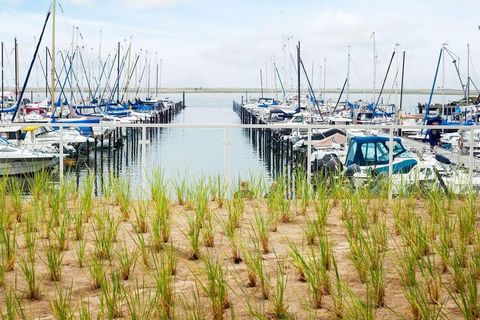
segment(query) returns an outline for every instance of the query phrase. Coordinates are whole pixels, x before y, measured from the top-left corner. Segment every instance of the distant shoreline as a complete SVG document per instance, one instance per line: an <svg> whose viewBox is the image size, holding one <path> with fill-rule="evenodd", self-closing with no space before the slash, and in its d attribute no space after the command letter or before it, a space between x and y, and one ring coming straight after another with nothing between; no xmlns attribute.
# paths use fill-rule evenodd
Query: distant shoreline
<svg viewBox="0 0 480 320"><path fill-rule="evenodd" d="M177 87L179 88L163 88L159 89L159 94L172 93L223 93L256 94L261 93L261 89L257 88L232 88L210 87L187 87L183 88ZM429 95L431 90L432 89L404 89L404 94L409 95ZM372 94L372 88L366 89L350 88L349 93L352 94ZM445 89L445 95L452 95L463 96L464 92L462 90L454 89ZM34 88L32 89L27 89L25 93L27 98L31 92L36 93L45 93L45 88ZM324 93L331 94L338 94L341 92L341 88L327 88ZM382 94L393 94L398 93L399 95L400 90L385 89ZM270 96L276 92L271 89L264 89L264 96ZM5 88L4 92L13 92L15 88ZM435 95L441 95L444 93L440 90L436 90ZM296 94L296 90L289 90L287 93ZM150 88L150 93L154 95L155 88ZM148 89L142 89L138 92L146 93ZM324 91L318 88L314 90L317 93ZM86 88L82 92L88 95L88 89ZM133 93L137 89L131 89L128 93ZM379 94L379 89L377 89L375 94ZM69 88L64 91L70 93ZM281 90L277 90L277 93L281 94ZM57 88L56 93L61 92ZM301 92L306 94L305 89ZM472 96L477 95L472 93Z"/></svg>
<svg viewBox="0 0 480 320"><path fill-rule="evenodd" d="M160 93L183 93L181 92L190 93L237 93L242 94L261 93L261 89L257 88L217 88L213 87L209 88L205 88L201 87L197 88L187 87L189 88L164 88L159 90ZM430 94L431 89L404 89L404 94L417 94L426 95ZM354 89L350 88L349 94L372 94L372 89ZM445 95L456 95L463 96L463 91L455 89L445 89ZM340 94L342 88L330 88L325 90L325 93L330 94ZM391 94L400 93L400 90L385 89L382 94ZM264 89L264 95L268 96L276 93L271 89ZM287 93L296 94L296 90L288 90ZM439 90L437 90L434 95L440 95L443 93ZM323 90L318 88L314 90L317 94ZM277 93L282 94L281 90L277 90ZM378 95L380 89L377 89L376 94ZM305 89L301 92L306 94ZM141 90L142 92L146 92L146 90Z"/></svg>

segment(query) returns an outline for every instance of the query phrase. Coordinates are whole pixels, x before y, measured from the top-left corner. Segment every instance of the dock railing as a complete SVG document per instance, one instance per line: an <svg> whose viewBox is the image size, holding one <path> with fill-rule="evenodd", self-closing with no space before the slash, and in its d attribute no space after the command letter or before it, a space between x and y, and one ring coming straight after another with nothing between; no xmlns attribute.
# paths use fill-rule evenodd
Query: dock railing
<svg viewBox="0 0 480 320"><path fill-rule="evenodd" d="M430 126L424 125L420 126L390 125L329 125L325 124L317 125L301 125L280 123L276 124L191 124L171 123L167 124L163 123L135 123L131 124L111 123L86 124L64 123L59 122L55 123L2 123L0 127L6 127L25 128L34 126L53 127L58 128L59 132L59 175L62 180L64 173L64 155L63 148L65 143L64 138L64 128L89 127L102 130L108 129L133 128L141 132L140 139L138 142L141 148L141 181L142 185L147 181L146 170L146 150L147 146L150 142L147 137L147 128L194 129L220 129L224 130L224 139L223 143L224 153L224 176L228 181L230 177L230 148L231 144L230 135L230 130L235 129L297 129L307 133L307 164L311 164L312 148L312 136L313 130L331 129L333 128L347 130L365 130L382 131L388 134L389 138L389 145L393 145L393 140L397 131L402 130L423 130L424 133L427 129L448 130L461 130L469 132L469 152L468 156L464 155L463 158L468 161L462 161L469 171L470 183L473 176L474 166L474 130L480 130L480 125L454 125L444 126L440 125ZM390 178L393 173L393 148L389 148L389 169L388 171ZM312 176L311 165L307 165L307 175L310 182Z"/></svg>

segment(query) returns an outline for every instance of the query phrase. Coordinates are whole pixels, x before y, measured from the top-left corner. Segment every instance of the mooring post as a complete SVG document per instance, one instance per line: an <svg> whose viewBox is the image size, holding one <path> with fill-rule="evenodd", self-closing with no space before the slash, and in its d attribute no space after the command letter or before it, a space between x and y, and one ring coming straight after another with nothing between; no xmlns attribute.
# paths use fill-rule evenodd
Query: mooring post
<svg viewBox="0 0 480 320"><path fill-rule="evenodd" d="M100 142L100 166L102 172L103 170L103 160L104 156L103 152L104 148L104 132L101 133L103 134L100 137L101 141ZM103 131L103 127L102 130Z"/></svg>
<svg viewBox="0 0 480 320"><path fill-rule="evenodd" d="M284 155L284 147L283 143L284 143L282 134L281 136L280 134L280 142L279 147L280 145L280 169L283 176L283 171Z"/></svg>
<svg viewBox="0 0 480 320"><path fill-rule="evenodd" d="M389 164L388 168L389 178L389 186L390 184L389 193L389 199L392 199L392 191L393 193L392 186L393 166L393 150L394 146L393 135L393 130L391 127L389 130Z"/></svg>
<svg viewBox="0 0 480 320"><path fill-rule="evenodd" d="M273 167L273 133L272 129L269 129L268 143L268 147L269 161L271 167Z"/></svg>
<svg viewBox="0 0 480 320"><path fill-rule="evenodd" d="M263 155L262 148L263 131L265 129L261 128L259 129L258 142L258 152L261 159ZM263 124L263 122L260 123Z"/></svg>
<svg viewBox="0 0 480 320"><path fill-rule="evenodd" d="M271 162L273 170L275 173L276 175L276 163L275 159L276 147L275 135L272 131L272 136L271 145L272 153L271 151L272 158Z"/></svg>
<svg viewBox="0 0 480 320"><path fill-rule="evenodd" d="M94 164L96 170L97 162L97 136L94 135Z"/></svg>
<svg viewBox="0 0 480 320"><path fill-rule="evenodd" d="M469 173L470 187L474 186L473 185L473 168L474 162L473 164L474 148L474 130L470 130L469 153Z"/></svg>
<svg viewBox="0 0 480 320"><path fill-rule="evenodd" d="M90 146L89 138L87 138L86 145L86 151L87 163L89 162ZM77 167L78 169L78 165L77 163Z"/></svg>
<svg viewBox="0 0 480 320"><path fill-rule="evenodd" d="M286 142L287 146L286 144L285 157L285 164L288 165L289 155L289 143L290 139L286 139Z"/></svg>
<svg viewBox="0 0 480 320"><path fill-rule="evenodd" d="M109 141L108 143L109 155L111 154L112 140L112 133L110 130L108 134Z"/></svg>
<svg viewBox="0 0 480 320"><path fill-rule="evenodd" d="M311 161L312 141L312 131L311 127L308 127L308 131L307 158L307 174L308 186L311 186L312 174L311 165Z"/></svg>
<svg viewBox="0 0 480 320"><path fill-rule="evenodd" d="M64 129L63 124L61 124L60 129L60 139L59 144L60 160L59 158L60 164L60 168L59 173L60 177L60 181L63 182L64 176L64 152L63 148L64 144Z"/></svg>
<svg viewBox="0 0 480 320"><path fill-rule="evenodd" d="M147 133L146 128L144 125L142 128L142 138L139 142L141 146L142 153L141 160L141 182L143 188L147 180L146 173L146 147L149 143L149 141L147 138Z"/></svg>
<svg viewBox="0 0 480 320"><path fill-rule="evenodd" d="M294 167L294 161L293 163L294 158L293 145L293 143L289 143L290 151L290 175L292 175L294 170L293 165Z"/></svg>

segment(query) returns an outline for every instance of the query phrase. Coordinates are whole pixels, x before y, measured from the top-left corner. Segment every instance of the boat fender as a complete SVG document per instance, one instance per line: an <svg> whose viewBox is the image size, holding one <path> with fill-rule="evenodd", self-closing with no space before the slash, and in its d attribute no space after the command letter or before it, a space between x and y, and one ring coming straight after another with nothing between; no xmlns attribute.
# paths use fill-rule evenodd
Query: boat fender
<svg viewBox="0 0 480 320"><path fill-rule="evenodd" d="M325 171L329 173L338 173L342 171L342 164L340 160L335 156L334 155L325 163L324 168L325 166Z"/></svg>
<svg viewBox="0 0 480 320"><path fill-rule="evenodd" d="M438 154L436 154L435 157L436 160L443 164L450 165L452 162L446 157L442 155Z"/></svg>
<svg viewBox="0 0 480 320"><path fill-rule="evenodd" d="M347 177L351 177L356 173L361 172L360 166L356 165L358 164L353 164L349 166L348 166L345 172L345 174Z"/></svg>

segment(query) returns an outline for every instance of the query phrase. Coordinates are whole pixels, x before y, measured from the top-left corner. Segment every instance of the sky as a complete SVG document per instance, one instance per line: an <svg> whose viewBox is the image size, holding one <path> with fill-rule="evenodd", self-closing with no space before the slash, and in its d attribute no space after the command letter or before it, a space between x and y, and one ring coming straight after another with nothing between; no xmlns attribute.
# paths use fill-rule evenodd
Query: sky
<svg viewBox="0 0 480 320"><path fill-rule="evenodd" d="M105 60L110 53L112 58L118 41L122 44L122 54L132 41L132 65L136 53L142 52L137 77L145 64L145 57L149 57L152 83L154 83L156 65L162 60L161 87L260 87L260 69L262 69L264 87L273 87L275 74L273 66L275 62L286 88L294 86L294 69L292 61L296 54L295 46L300 40L304 64L315 87L324 86L324 64L326 59L325 87L340 88L347 74L348 50L350 46L350 84L352 88L373 88L373 31L375 35L377 61L376 88L380 87L393 51L398 43L398 53L394 59L386 87L392 87L401 63L401 52L405 50L405 88L431 88L441 44L447 43L450 50L460 57L460 72L465 82L467 71L467 44L470 44L471 59L470 72L473 82L480 87L480 17L480 2L476 0L405 0L401 1L355 0L144 0L61 0L57 12L57 49L67 50L71 48L73 30L78 27L74 40L75 44L83 47L83 56L89 73L100 70L99 57ZM13 38L18 37L20 57L20 73L24 77L51 1L47 0L0 0L0 40L5 42L5 71L8 84L13 84ZM445 88L461 89L451 58L447 56L445 60L445 71L440 70L437 87L442 86L445 73ZM33 83L42 83L42 72L38 62L33 73ZM49 23L42 48L51 43L51 26ZM46 54L43 48L41 58Z"/></svg>

